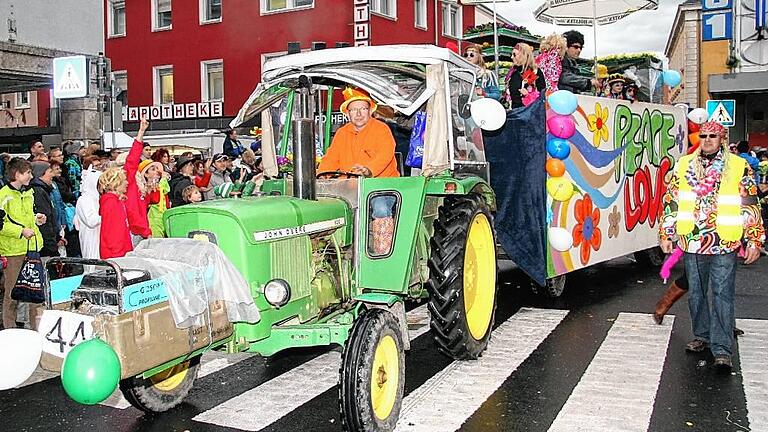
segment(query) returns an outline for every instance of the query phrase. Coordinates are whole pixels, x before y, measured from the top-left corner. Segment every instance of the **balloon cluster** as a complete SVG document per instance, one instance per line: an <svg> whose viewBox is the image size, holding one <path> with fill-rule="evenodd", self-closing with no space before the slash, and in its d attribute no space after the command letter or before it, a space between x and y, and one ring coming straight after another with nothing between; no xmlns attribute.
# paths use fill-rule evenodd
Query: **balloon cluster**
<svg viewBox="0 0 768 432"><path fill-rule="evenodd" d="M676 70L671 69L667 69L662 72L662 79L663 83L671 88L678 86L681 82L682 78L680 73Z"/></svg>
<svg viewBox="0 0 768 432"><path fill-rule="evenodd" d="M565 165L563 161L568 158L571 150L569 140L574 134L577 128L571 115L578 109L578 101L575 95L569 91L559 90L549 95L547 100L550 108L554 113L547 118L547 129L553 137L547 141L547 152L549 156L545 168L549 176L546 182L546 188L548 193L554 200L563 201L570 199L574 192L574 187L570 180L565 177ZM548 232L548 239L551 246L558 251L565 251L571 248L573 241L571 233L566 229L559 227L549 227Z"/></svg>

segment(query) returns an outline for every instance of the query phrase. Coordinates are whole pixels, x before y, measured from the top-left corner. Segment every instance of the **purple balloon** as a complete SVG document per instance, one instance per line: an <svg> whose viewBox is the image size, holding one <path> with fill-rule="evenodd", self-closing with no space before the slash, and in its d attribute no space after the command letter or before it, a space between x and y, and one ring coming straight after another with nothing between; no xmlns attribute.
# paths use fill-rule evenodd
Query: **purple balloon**
<svg viewBox="0 0 768 432"><path fill-rule="evenodd" d="M575 123L570 115L556 115L547 119L547 127L549 132L553 135L559 138L568 139L575 133Z"/></svg>

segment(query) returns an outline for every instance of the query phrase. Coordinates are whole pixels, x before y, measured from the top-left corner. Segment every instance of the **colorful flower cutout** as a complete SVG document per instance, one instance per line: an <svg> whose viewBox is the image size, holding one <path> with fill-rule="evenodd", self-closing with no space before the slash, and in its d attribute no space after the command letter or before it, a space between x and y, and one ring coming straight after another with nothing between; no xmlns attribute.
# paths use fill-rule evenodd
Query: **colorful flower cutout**
<svg viewBox="0 0 768 432"><path fill-rule="evenodd" d="M618 206L614 206L611 213L608 216L609 223L608 236L610 238L617 238L619 234L620 230L621 214L618 210Z"/></svg>
<svg viewBox="0 0 768 432"><path fill-rule="evenodd" d="M593 144L595 147L599 147L602 141L607 142L609 138L608 123L609 112L607 107L601 107L600 102L595 102L595 114L588 114L588 127L589 131L593 132Z"/></svg>
<svg viewBox="0 0 768 432"><path fill-rule="evenodd" d="M574 210L577 223L573 230L573 246L580 246L580 260L583 265L587 265L590 258L591 250L599 251L602 239L601 229L598 227L600 220L600 213L598 208L593 208L592 198L586 193L583 198L576 201Z"/></svg>

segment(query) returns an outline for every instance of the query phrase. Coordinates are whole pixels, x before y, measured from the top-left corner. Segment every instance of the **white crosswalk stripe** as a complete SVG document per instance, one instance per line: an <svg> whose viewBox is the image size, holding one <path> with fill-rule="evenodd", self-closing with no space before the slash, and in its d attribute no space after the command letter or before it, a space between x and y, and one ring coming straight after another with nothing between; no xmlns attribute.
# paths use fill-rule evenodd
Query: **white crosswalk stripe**
<svg viewBox="0 0 768 432"><path fill-rule="evenodd" d="M655 324L650 314L620 313L581 379L550 428L550 432L600 431L604 430L645 432L648 428L670 338L674 317L668 315L661 326Z"/></svg>
<svg viewBox="0 0 768 432"><path fill-rule="evenodd" d="M739 337L738 344L743 384L747 407L747 413L750 429L754 431L768 431L768 321L751 319L736 319L736 326L744 330L745 334Z"/></svg>
<svg viewBox="0 0 768 432"><path fill-rule="evenodd" d="M312 360L194 417L195 421L250 431L257 431L271 424L316 397L338 384L338 374L341 358L339 351L331 351ZM425 304L407 313L409 326L419 325L417 329L409 329L409 338L413 340L429 330L427 309ZM257 410L243 409L243 407L263 407Z"/></svg>

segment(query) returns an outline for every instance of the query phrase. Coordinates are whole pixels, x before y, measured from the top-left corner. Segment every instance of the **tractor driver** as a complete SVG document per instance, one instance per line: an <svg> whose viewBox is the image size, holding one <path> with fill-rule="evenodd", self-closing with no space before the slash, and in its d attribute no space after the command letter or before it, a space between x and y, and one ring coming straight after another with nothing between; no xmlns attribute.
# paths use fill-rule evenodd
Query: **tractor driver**
<svg viewBox="0 0 768 432"><path fill-rule="evenodd" d="M344 171L367 177L399 177L395 155L395 140L388 126L382 121L372 118L371 114L377 109L377 104L363 91L348 87L342 92L345 99L340 108L350 122L338 129L326 154L322 159L318 169L319 173L334 171ZM393 207L396 200L393 195L380 195L372 198L370 204L370 215L372 219L370 225L370 232L372 239L371 251L376 254L386 254L390 249L394 232Z"/></svg>

